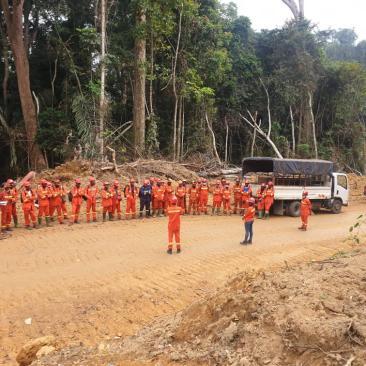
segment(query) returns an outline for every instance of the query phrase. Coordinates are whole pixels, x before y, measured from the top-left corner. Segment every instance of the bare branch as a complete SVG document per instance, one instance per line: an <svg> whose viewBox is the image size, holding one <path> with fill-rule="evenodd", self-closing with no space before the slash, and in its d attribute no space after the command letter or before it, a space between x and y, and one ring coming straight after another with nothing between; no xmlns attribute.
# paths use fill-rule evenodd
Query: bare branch
<svg viewBox="0 0 366 366"><path fill-rule="evenodd" d="M217 161L221 166L221 160L218 154L216 146L216 138L211 124L209 120L207 112L205 112L205 117L207 124L208 128L210 131L212 135L213 147L214 153Z"/></svg>
<svg viewBox="0 0 366 366"><path fill-rule="evenodd" d="M297 4L296 5L295 0L282 0L282 2L288 6L292 13L295 19L299 19L299 10Z"/></svg>
<svg viewBox="0 0 366 366"><path fill-rule="evenodd" d="M268 138L271 134L272 124L271 116L270 103L270 99L269 95L268 90L263 81L260 77L259 79L266 94L267 100L267 105L268 121L269 125L267 134Z"/></svg>

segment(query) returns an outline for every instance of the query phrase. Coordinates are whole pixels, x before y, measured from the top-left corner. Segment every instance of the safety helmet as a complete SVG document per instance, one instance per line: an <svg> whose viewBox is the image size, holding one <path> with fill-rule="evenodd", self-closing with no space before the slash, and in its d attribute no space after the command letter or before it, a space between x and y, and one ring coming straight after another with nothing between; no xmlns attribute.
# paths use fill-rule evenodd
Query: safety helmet
<svg viewBox="0 0 366 366"><path fill-rule="evenodd" d="M261 185L261 188L265 188L266 186L265 182L264 184L263 182Z"/></svg>
<svg viewBox="0 0 366 366"><path fill-rule="evenodd" d="M47 183L48 183L46 179L41 179L41 185L47 185Z"/></svg>
<svg viewBox="0 0 366 366"><path fill-rule="evenodd" d="M47 186L48 188L52 188L52 183L51 182L47 182Z"/></svg>
<svg viewBox="0 0 366 366"><path fill-rule="evenodd" d="M273 182L271 181L269 181L268 184L268 186L273 186Z"/></svg>
<svg viewBox="0 0 366 366"><path fill-rule="evenodd" d="M11 185L15 183L13 179L8 179L6 183L10 185Z"/></svg>
<svg viewBox="0 0 366 366"><path fill-rule="evenodd" d="M182 180L178 181L178 185L182 185L184 183L181 181Z"/></svg>
<svg viewBox="0 0 366 366"><path fill-rule="evenodd" d="M95 178L92 176L90 176L89 179L90 182L95 182Z"/></svg>
<svg viewBox="0 0 366 366"><path fill-rule="evenodd" d="M23 183L23 186L26 188L31 186L30 182L28 181L27 181Z"/></svg>
<svg viewBox="0 0 366 366"><path fill-rule="evenodd" d="M131 185L133 183L135 183L135 182L134 178L131 178L130 181Z"/></svg>
<svg viewBox="0 0 366 366"><path fill-rule="evenodd" d="M245 184L249 184L250 183L248 179L246 179L245 182Z"/></svg>
<svg viewBox="0 0 366 366"><path fill-rule="evenodd" d="M175 195L171 197L170 200L172 204L177 204L177 200L178 201L176 196Z"/></svg>
<svg viewBox="0 0 366 366"><path fill-rule="evenodd" d="M109 186L110 184L110 183L106 181L102 184L105 186Z"/></svg>
<svg viewBox="0 0 366 366"><path fill-rule="evenodd" d="M254 198L250 198L248 202L251 204L255 204L255 199Z"/></svg>
<svg viewBox="0 0 366 366"><path fill-rule="evenodd" d="M117 180L114 181L114 186L119 186L119 181Z"/></svg>
<svg viewBox="0 0 366 366"><path fill-rule="evenodd" d="M303 194L303 196L308 196L308 192L306 191L304 191Z"/></svg>
<svg viewBox="0 0 366 366"><path fill-rule="evenodd" d="M75 184L81 184L81 180L82 179L79 178L75 179Z"/></svg>
<svg viewBox="0 0 366 366"><path fill-rule="evenodd" d="M217 180L216 183L216 185L219 185L220 184L220 180Z"/></svg>

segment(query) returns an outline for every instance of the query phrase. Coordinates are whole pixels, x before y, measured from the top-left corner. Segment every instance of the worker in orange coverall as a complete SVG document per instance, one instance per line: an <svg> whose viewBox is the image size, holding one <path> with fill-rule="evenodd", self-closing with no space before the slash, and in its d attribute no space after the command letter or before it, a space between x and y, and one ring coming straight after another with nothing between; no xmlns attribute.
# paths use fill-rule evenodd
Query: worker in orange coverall
<svg viewBox="0 0 366 366"><path fill-rule="evenodd" d="M102 202L103 216L103 222L107 221L106 220L107 212L110 221L113 220L113 189L110 189L110 185L109 182L104 182L103 187L101 191Z"/></svg>
<svg viewBox="0 0 366 366"><path fill-rule="evenodd" d="M112 191L113 194L112 199L112 211L113 217L117 217L120 221L122 218L121 204L122 200L122 191L120 188L118 180L115 180L113 184Z"/></svg>
<svg viewBox="0 0 366 366"><path fill-rule="evenodd" d="M11 226L12 210L14 199L13 192L12 194L11 186L7 184L5 184L3 193L2 191L1 194L1 200L3 204L2 207L2 228L1 226L2 232L3 232L12 230L10 226Z"/></svg>
<svg viewBox="0 0 366 366"><path fill-rule="evenodd" d="M267 219L269 218L269 213L274 201L274 189L273 182L271 181L269 181L266 189L264 201L265 209L265 214L264 218Z"/></svg>
<svg viewBox="0 0 366 366"><path fill-rule="evenodd" d="M248 180L245 180L244 184L242 188L242 208L244 209L249 207L249 200L252 196L252 189Z"/></svg>
<svg viewBox="0 0 366 366"><path fill-rule="evenodd" d="M135 180L131 178L129 185L126 186L124 192L126 199L126 219L136 218L136 200L138 196L138 189L136 185L135 184Z"/></svg>
<svg viewBox="0 0 366 366"><path fill-rule="evenodd" d="M172 255L173 249L173 241L175 238L176 247L178 255L181 251L180 232L180 221L181 221L180 217L185 210L177 205L178 201L177 197L173 196L170 202L170 206L167 209L167 214L169 219L168 228L168 248L167 253Z"/></svg>
<svg viewBox="0 0 366 366"><path fill-rule="evenodd" d="M37 191L38 209L38 224L41 225L42 221L42 217L45 217L46 225L49 226L50 224L50 200L52 192L49 186L49 182L46 181L48 180L42 179L39 187Z"/></svg>
<svg viewBox="0 0 366 366"><path fill-rule="evenodd" d="M208 212L208 207L207 209L209 194L209 188L206 179L204 179L201 184L201 186L199 190L199 213L205 213L207 216Z"/></svg>
<svg viewBox="0 0 366 366"><path fill-rule="evenodd" d="M174 189L172 185L172 180L170 179L168 179L167 184L164 188L165 188L164 193L164 210L166 210L169 205L170 200L174 194Z"/></svg>
<svg viewBox="0 0 366 366"><path fill-rule="evenodd" d="M242 189L239 178L237 178L233 187L234 203L234 214L236 214L241 212L242 204Z"/></svg>
<svg viewBox="0 0 366 366"><path fill-rule="evenodd" d="M243 219L244 223L245 231L245 237L243 241L239 243L243 245L252 244L253 236L253 226L255 218L255 200L254 198L250 198L248 202L248 207L244 209Z"/></svg>
<svg viewBox="0 0 366 366"><path fill-rule="evenodd" d="M220 214L220 208L222 204L222 189L219 179L216 183L215 187L214 187L212 192L213 194L213 198L212 215L214 215L216 209L216 214Z"/></svg>
<svg viewBox="0 0 366 366"><path fill-rule="evenodd" d="M11 191L11 192L14 198L12 208L12 216L14 224L14 227L17 228L18 226L18 219L16 203L17 203L19 194L18 190L16 188L16 184L14 180L10 179L9 178L7 182L10 187Z"/></svg>
<svg viewBox="0 0 366 366"><path fill-rule="evenodd" d="M61 184L60 180L56 180L53 187L51 192L50 203L50 217L52 221L53 219L54 212L57 212L57 216L59 224L63 224L63 220L62 203L64 199L65 193L61 185Z"/></svg>
<svg viewBox="0 0 366 366"><path fill-rule="evenodd" d="M61 187L64 193L63 197L62 198L61 208L62 210L64 220L67 220L68 218L68 213L66 203L66 191L61 183Z"/></svg>
<svg viewBox="0 0 366 366"><path fill-rule="evenodd" d="M265 200L266 186L263 182L260 187L257 191L256 193L257 203L258 218L261 219L263 218L264 204Z"/></svg>
<svg viewBox="0 0 366 366"><path fill-rule="evenodd" d="M25 182L23 185L24 189L21 194L21 198L23 211L24 214L25 226L27 229L31 229L31 220L32 222L33 228L36 228L36 222L35 207L34 205L37 198L36 193L31 189L31 185L30 182Z"/></svg>
<svg viewBox="0 0 366 366"><path fill-rule="evenodd" d="M157 185L152 188L153 206L153 217L159 216L159 217L163 216L164 206L164 201L165 189L162 185L162 182L158 179L157 178L156 184Z"/></svg>
<svg viewBox="0 0 366 366"><path fill-rule="evenodd" d="M89 185L86 187L85 192L86 200L87 198L86 205L86 219L88 224L91 220L92 215L92 219L95 223L97 220L97 198L99 195L99 190L96 184L96 181L94 177L90 177L89 180Z"/></svg>
<svg viewBox="0 0 366 366"><path fill-rule="evenodd" d="M7 202L5 200L5 184L4 184L0 186L0 205L1 223L0 232L2 233L6 231L6 206Z"/></svg>
<svg viewBox="0 0 366 366"><path fill-rule="evenodd" d="M302 198L300 208L300 213L302 225L298 228L301 230L306 231L308 226L308 217L311 215L312 211L312 204L308 197L308 192L306 191L304 191L302 195Z"/></svg>
<svg viewBox="0 0 366 366"><path fill-rule="evenodd" d="M178 182L178 186L176 189L176 193L177 201L178 199L177 205L183 209L183 213L185 213L185 203L186 189L184 186L182 181L180 181Z"/></svg>
<svg viewBox="0 0 366 366"><path fill-rule="evenodd" d="M191 186L188 191L189 197L188 213L190 214L193 213L193 215L197 215L198 214L198 210L199 196L198 197L199 192L197 187L197 183L194 181L193 181Z"/></svg>
<svg viewBox="0 0 366 366"><path fill-rule="evenodd" d="M84 190L81 186L81 182L80 178L75 180L75 185L71 190L69 193L69 200L71 201L72 205L72 222L70 223L78 224L79 222L79 216L82 203L83 199L86 199L85 195Z"/></svg>
<svg viewBox="0 0 366 366"><path fill-rule="evenodd" d="M225 215L231 215L231 190L229 184L227 183L222 191L223 207L223 211Z"/></svg>

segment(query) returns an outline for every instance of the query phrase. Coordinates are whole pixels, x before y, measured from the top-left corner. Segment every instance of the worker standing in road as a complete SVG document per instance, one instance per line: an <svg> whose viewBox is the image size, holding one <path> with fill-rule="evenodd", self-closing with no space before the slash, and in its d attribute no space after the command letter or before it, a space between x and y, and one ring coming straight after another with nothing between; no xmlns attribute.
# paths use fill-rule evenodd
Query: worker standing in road
<svg viewBox="0 0 366 366"><path fill-rule="evenodd" d="M145 209L145 216L149 218L151 214L150 210L151 208L152 187L149 183L149 180L145 180L142 187L141 187L139 191L140 207L140 212L139 217L142 218L144 209Z"/></svg>
<svg viewBox="0 0 366 366"><path fill-rule="evenodd" d="M242 209L245 209L249 207L249 200L252 196L252 189L250 185L249 180L246 179L242 188Z"/></svg>
<svg viewBox="0 0 366 366"><path fill-rule="evenodd" d="M198 192L197 183L194 181L188 191L189 195L189 199L188 212L189 214L193 213L193 215L197 215L198 213Z"/></svg>
<svg viewBox="0 0 366 366"><path fill-rule="evenodd" d="M302 195L302 198L300 208L300 213L302 225L299 227L299 231L300 230L306 231L308 226L308 217L311 215L312 211L312 206L311 202L308 197L308 192L306 191L304 191Z"/></svg>
<svg viewBox="0 0 366 366"><path fill-rule="evenodd" d="M226 215L231 215L231 192L229 184L227 183L222 192L223 204L223 213Z"/></svg>
<svg viewBox="0 0 366 366"><path fill-rule="evenodd" d="M203 179L199 191L199 212L200 214L203 213L207 215L208 213L208 207L207 209L209 194L209 188L207 184L207 180L205 179Z"/></svg>
<svg viewBox="0 0 366 366"><path fill-rule="evenodd" d="M184 186L182 181L180 181L178 182L178 186L176 189L176 193L177 201L178 199L177 205L183 209L183 213L185 213L185 203L186 189Z"/></svg>
<svg viewBox="0 0 366 366"><path fill-rule="evenodd" d="M83 188L81 186L81 182L80 178L75 180L75 185L71 190L69 193L69 199L72 204L72 222L70 223L78 224L79 222L79 216L82 203L84 197L86 198Z"/></svg>
<svg viewBox="0 0 366 366"><path fill-rule="evenodd" d="M154 186L152 191L153 201L153 215L154 217L159 216L159 217L163 216L164 207L164 203L165 189L162 185L162 183L159 178L157 180L155 188Z"/></svg>
<svg viewBox="0 0 366 366"><path fill-rule="evenodd" d="M42 217L45 217L46 225L46 226L50 226L50 200L52 192L51 191L48 184L47 180L43 179L42 178L41 183L41 184L37 191L38 209L38 224L41 225L42 221Z"/></svg>
<svg viewBox="0 0 366 366"><path fill-rule="evenodd" d="M169 202L171 198L174 194L174 189L172 185L172 180L169 178L167 182L167 184L164 188L164 210L166 210L169 205Z"/></svg>
<svg viewBox="0 0 366 366"><path fill-rule="evenodd" d="M260 187L257 191L256 194L257 204L258 218L261 219L263 218L264 204L265 194L266 190L266 186L263 182Z"/></svg>
<svg viewBox="0 0 366 366"><path fill-rule="evenodd" d="M0 207L1 223L0 232L2 233L6 231L6 206L7 202L5 200L5 186L3 183L0 187Z"/></svg>
<svg viewBox="0 0 366 366"><path fill-rule="evenodd" d="M108 213L108 217L111 222L113 219L113 193L114 195L113 189L110 189L110 185L109 182L104 182L103 187L101 191L102 203L102 208L103 222L107 221L106 220L107 213Z"/></svg>
<svg viewBox="0 0 366 366"><path fill-rule="evenodd" d="M213 194L213 198L212 215L214 215L216 210L216 214L219 215L220 213L220 209L222 202L222 188L219 180L217 180L216 183L215 187L214 187L212 192Z"/></svg>
<svg viewBox="0 0 366 366"><path fill-rule="evenodd" d="M244 209L244 213L243 217L245 232L245 236L244 240L239 243L243 245L252 244L253 236L253 227L255 216L255 200L254 198L250 198L248 202L248 208Z"/></svg>
<svg viewBox="0 0 366 366"><path fill-rule="evenodd" d="M181 221L180 217L185 210L177 205L178 201L177 197L173 196L171 199L169 207L167 209L167 214L169 219L168 226L168 248L167 253L171 255L173 251L173 241L175 238L176 247L178 255L181 251L180 232L180 221Z"/></svg>
<svg viewBox="0 0 366 366"><path fill-rule="evenodd" d="M36 228L36 221L35 208L34 204L37 197L35 192L31 189L31 185L28 181L23 184L24 188L24 189L21 194L21 199L24 216L25 223L25 227L28 229L32 228L31 227L31 220L32 222L33 228Z"/></svg>
<svg viewBox="0 0 366 366"><path fill-rule="evenodd" d="M264 204L265 208L265 216L263 216L267 219L269 218L270 210L273 204L274 200L274 189L273 182L271 181L269 181L265 192Z"/></svg>
<svg viewBox="0 0 366 366"><path fill-rule="evenodd" d="M135 184L135 180L134 179L130 179L130 183L125 188L124 192L126 199L126 219L136 218L136 199L138 195L138 190Z"/></svg>
<svg viewBox="0 0 366 366"><path fill-rule="evenodd" d="M234 203L234 214L241 213L242 203L242 188L240 184L240 179L236 177L235 184L233 187Z"/></svg>
<svg viewBox="0 0 366 366"><path fill-rule="evenodd" d="M65 193L62 187L61 188L61 184L60 180L56 180L53 187L51 191L50 206L50 217L53 222L53 218L54 212L57 212L57 217L59 224L63 224L63 220L62 203Z"/></svg>
<svg viewBox="0 0 366 366"><path fill-rule="evenodd" d="M11 187L9 184L5 183L4 190L1 195L2 197L1 199L3 203L4 207L2 210L2 230L3 232L7 231L11 231L12 207L13 209L14 198Z"/></svg>
<svg viewBox="0 0 366 366"><path fill-rule="evenodd" d="M9 185L11 190L12 196L13 194L14 199L12 207L12 218L14 223L14 227L17 228L18 226L18 219L16 203L17 203L19 194L17 189L16 187L16 183L13 179L9 179L7 182Z"/></svg>
<svg viewBox="0 0 366 366"><path fill-rule="evenodd" d="M85 191L85 195L87 199L86 204L86 217L87 223L89 223L91 219L91 215L93 220L95 223L97 220L97 208L96 201L99 194L99 190L97 186L96 185L96 181L94 177L90 177L89 180L89 184L86 188Z"/></svg>
<svg viewBox="0 0 366 366"><path fill-rule="evenodd" d="M115 180L112 189L113 194L112 199L112 211L113 217L117 217L120 221L122 218L121 204L122 200L122 192L119 186L119 184L118 180Z"/></svg>

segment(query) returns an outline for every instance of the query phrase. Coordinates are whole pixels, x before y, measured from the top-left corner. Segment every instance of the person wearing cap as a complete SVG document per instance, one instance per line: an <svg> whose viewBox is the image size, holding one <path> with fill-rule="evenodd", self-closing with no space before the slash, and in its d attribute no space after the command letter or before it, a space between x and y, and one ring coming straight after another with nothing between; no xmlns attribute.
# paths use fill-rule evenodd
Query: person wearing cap
<svg viewBox="0 0 366 366"><path fill-rule="evenodd" d="M193 215L197 215L198 213L198 191L197 184L194 180L191 187L190 187L188 191L189 197L188 213L190 214L193 213Z"/></svg>
<svg viewBox="0 0 366 366"><path fill-rule="evenodd" d="M66 203L67 200L66 197L67 196L66 191L63 185L60 182L60 186L63 192L63 195L61 199L61 208L63 216L63 219L66 220L68 219L68 213Z"/></svg>
<svg viewBox="0 0 366 366"><path fill-rule="evenodd" d="M234 211L233 209L234 214L241 213L242 203L242 188L240 184L240 180L238 177L235 181L235 185L233 186L234 204Z"/></svg>
<svg viewBox="0 0 366 366"><path fill-rule="evenodd" d="M269 181L266 188L264 200L265 212L264 218L267 219L269 218L270 210L273 204L274 200L274 189L273 182L271 181Z"/></svg>
<svg viewBox="0 0 366 366"><path fill-rule="evenodd" d="M153 217L160 216L158 217L163 216L164 207L164 203L165 189L162 185L162 183L158 178L156 181L156 185L157 186L153 187L152 193L153 197Z"/></svg>
<svg viewBox="0 0 366 366"><path fill-rule="evenodd" d="M108 213L108 217L111 222L113 219L113 197L114 193L112 188L111 190L109 182L104 182L103 185L103 189L101 190L102 204L102 208L103 222L107 221L106 220L107 213Z"/></svg>
<svg viewBox="0 0 366 366"><path fill-rule="evenodd" d="M150 213L151 206L152 188L149 183L149 180L145 180L139 191L140 207L140 212L139 217L142 218L144 210L145 210L145 216L150 218L151 212Z"/></svg>
<svg viewBox="0 0 366 366"><path fill-rule="evenodd" d="M83 199L85 196L84 190L81 186L81 181L79 178L75 180L75 184L74 186L69 193L69 200L71 201L72 205L72 219L71 223L78 224L79 222L79 216L82 203Z"/></svg>
<svg viewBox="0 0 366 366"><path fill-rule="evenodd" d="M41 225L43 216L45 219L46 225L49 226L50 224L50 200L52 193L47 180L43 179L42 179L39 187L37 191L38 211L38 224Z"/></svg>
<svg viewBox="0 0 366 366"><path fill-rule="evenodd" d="M56 180L53 186L51 191L50 206L50 217L52 222L53 218L54 212L57 212L57 217L59 224L63 224L63 219L62 204L65 194L65 193L61 185L61 184L60 180Z"/></svg>
<svg viewBox="0 0 366 366"><path fill-rule="evenodd" d="M169 205L169 202L171 198L174 194L174 189L172 185L172 180L169 178L165 187L164 188L164 210L166 210Z"/></svg>
<svg viewBox="0 0 366 366"><path fill-rule="evenodd" d="M250 185L249 180L246 179L242 188L242 209L244 209L249 207L249 200L252 196L252 189Z"/></svg>
<svg viewBox="0 0 366 366"><path fill-rule="evenodd" d="M231 192L229 184L227 183L222 191L223 207L223 213L226 215L231 215Z"/></svg>
<svg viewBox="0 0 366 366"><path fill-rule="evenodd" d="M136 218L136 199L138 195L138 190L135 184L135 180L131 179L129 184L125 187L124 193L126 198L126 219Z"/></svg>
<svg viewBox="0 0 366 366"><path fill-rule="evenodd" d="M89 178L89 183L85 190L86 202L86 219L88 224L91 220L92 215L92 219L95 223L97 220L97 199L99 195L99 190L96 184L96 180L93 176Z"/></svg>
<svg viewBox="0 0 366 366"><path fill-rule="evenodd" d="M243 245L252 244L253 236L253 227L255 216L255 211L256 213L255 206L255 200L254 198L250 198L248 202L248 207L244 209L243 220L244 221L245 235L244 240L239 243Z"/></svg>
<svg viewBox="0 0 366 366"><path fill-rule="evenodd" d="M212 215L214 215L216 209L216 214L220 214L220 210L222 203L222 198L223 192L221 184L219 180L217 180L212 192L213 194L213 198Z"/></svg>
<svg viewBox="0 0 366 366"><path fill-rule="evenodd" d="M16 182L12 179L8 179L7 183L9 184L12 194L14 198L12 206L12 218L14 223L14 227L17 228L18 226L18 221L17 208L16 204L18 200L19 193L16 187Z"/></svg>
<svg viewBox="0 0 366 366"><path fill-rule="evenodd" d="M209 188L206 179L203 179L199 191L199 214L203 213L207 215L208 213L208 207L207 209L209 194Z"/></svg>
<svg viewBox="0 0 366 366"><path fill-rule="evenodd" d="M260 187L257 191L256 194L257 204L258 218L261 219L263 218L264 204L264 200L266 191L266 187L265 183L262 183Z"/></svg>
<svg viewBox="0 0 366 366"><path fill-rule="evenodd" d="M183 213L185 213L185 203L186 189L184 186L182 181L180 181L178 182L178 186L176 189L176 193L177 201L178 199L177 205L183 209Z"/></svg>
<svg viewBox="0 0 366 366"><path fill-rule="evenodd" d="M308 226L308 218L312 213L312 204L308 197L308 192L304 191L302 195L302 198L300 208L300 212L301 222L302 224L300 228L299 226L299 230L301 230L306 231Z"/></svg>
<svg viewBox="0 0 366 366"><path fill-rule="evenodd" d="M113 184L112 190L113 194L112 199L112 211L113 217L117 217L120 221L122 218L122 212L121 208L122 196L122 191L119 184L118 180L115 180Z"/></svg>
<svg viewBox="0 0 366 366"><path fill-rule="evenodd" d="M25 226L28 229L32 228L31 227L31 220L32 222L33 228L37 228L36 227L35 202L37 197L35 192L32 190L30 182L26 181L23 185L24 189L21 193L21 198L23 213L24 214Z"/></svg>
<svg viewBox="0 0 366 366"><path fill-rule="evenodd" d="M171 255L173 252L173 244L175 238L176 247L178 255L181 251L180 232L181 215L184 213L184 209L178 206L178 200L176 196L172 196L169 206L167 209L167 215L169 220L168 223L168 248L167 253Z"/></svg>
<svg viewBox="0 0 366 366"><path fill-rule="evenodd" d="M5 182L4 189L1 195L2 209L2 213L1 228L2 232L9 231L11 231L11 228L12 210L14 199L13 192L12 194L11 186L6 183Z"/></svg>

